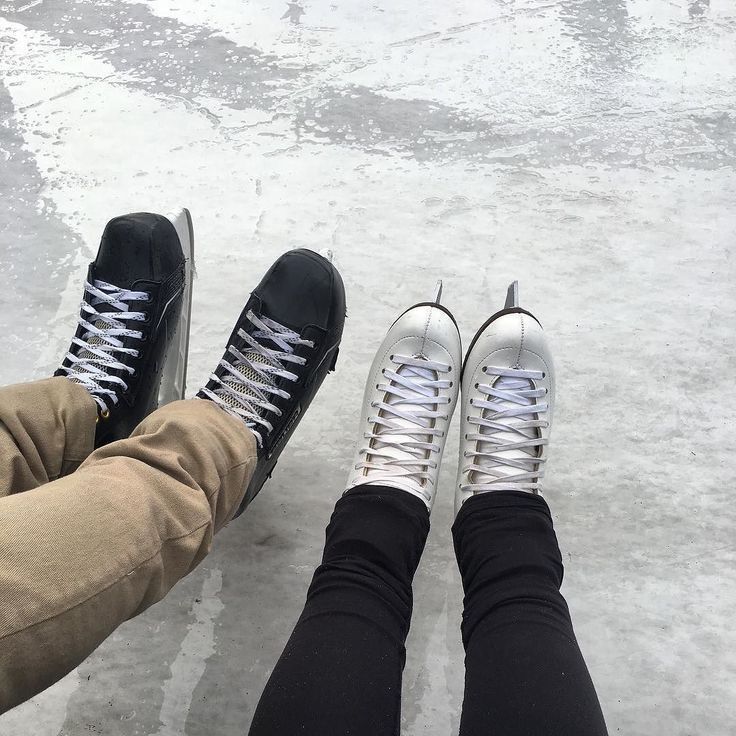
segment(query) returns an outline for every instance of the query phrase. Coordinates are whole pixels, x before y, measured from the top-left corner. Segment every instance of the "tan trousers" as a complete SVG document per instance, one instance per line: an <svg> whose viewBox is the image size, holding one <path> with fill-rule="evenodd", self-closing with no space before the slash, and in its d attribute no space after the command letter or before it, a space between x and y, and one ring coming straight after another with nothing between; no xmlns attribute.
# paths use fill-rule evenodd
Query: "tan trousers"
<svg viewBox="0 0 736 736"><path fill-rule="evenodd" d="M176 582L191 571L208 553L214 533L233 517L256 463L256 443L251 431L209 401L177 401L156 411L138 426L131 437L94 451L96 405L85 389L60 377L0 389L0 714L54 683L84 660L115 628L162 598Z"/></svg>

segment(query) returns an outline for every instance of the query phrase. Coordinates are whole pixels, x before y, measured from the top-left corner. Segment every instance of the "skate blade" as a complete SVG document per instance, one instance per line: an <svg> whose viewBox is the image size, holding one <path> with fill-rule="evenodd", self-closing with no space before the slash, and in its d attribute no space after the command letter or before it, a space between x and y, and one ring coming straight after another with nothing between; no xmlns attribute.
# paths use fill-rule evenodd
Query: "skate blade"
<svg viewBox="0 0 736 736"><path fill-rule="evenodd" d="M513 281L509 286L507 290L506 300L504 305L504 309L507 309L519 307L519 285L518 281Z"/></svg>
<svg viewBox="0 0 736 736"><path fill-rule="evenodd" d="M185 398L190 333L193 278L196 272L194 258L194 241L192 219L189 211L184 207L178 212L167 216L178 235L186 261L185 270L185 282L182 307L176 333L166 354L159 391L159 406Z"/></svg>

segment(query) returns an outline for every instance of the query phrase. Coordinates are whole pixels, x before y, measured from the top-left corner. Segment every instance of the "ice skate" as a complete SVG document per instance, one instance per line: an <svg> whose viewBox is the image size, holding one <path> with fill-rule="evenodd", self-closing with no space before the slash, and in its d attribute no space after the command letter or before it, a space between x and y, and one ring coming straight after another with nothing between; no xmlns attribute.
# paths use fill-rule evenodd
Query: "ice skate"
<svg viewBox="0 0 736 736"><path fill-rule="evenodd" d="M165 402L184 397L190 316L193 257L192 221L187 210L172 218L150 213L135 213L114 218L106 225L95 261L89 266L77 329L68 352L55 375L64 376L86 388L98 406L97 447L128 436L141 420L159 406L159 394Z"/></svg>
<svg viewBox="0 0 736 736"><path fill-rule="evenodd" d="M212 401L250 428L258 442L258 463L238 513L242 512L258 493L270 475L287 441L296 428L329 371L334 370L345 319L345 294L341 276L330 261L309 250L297 249L285 253L273 265L251 295L235 325L223 357L206 385L198 394L199 398Z"/></svg>
<svg viewBox="0 0 736 736"><path fill-rule="evenodd" d="M514 282L509 288L505 308L492 316L477 332L465 358L462 383L460 456L455 498L456 513L467 499L478 493L515 490L539 494L550 431L554 398L554 366L542 327L533 315L520 307L518 299L518 283Z"/></svg>
<svg viewBox="0 0 736 736"><path fill-rule="evenodd" d="M357 451L348 479L347 490L362 485L385 486L401 489L421 499L430 511L436 495L439 470L448 429L458 396L462 356L460 335L454 319L448 310L440 305L441 282L434 302L417 304L406 311L394 322L378 350L369 374L364 396Z"/></svg>

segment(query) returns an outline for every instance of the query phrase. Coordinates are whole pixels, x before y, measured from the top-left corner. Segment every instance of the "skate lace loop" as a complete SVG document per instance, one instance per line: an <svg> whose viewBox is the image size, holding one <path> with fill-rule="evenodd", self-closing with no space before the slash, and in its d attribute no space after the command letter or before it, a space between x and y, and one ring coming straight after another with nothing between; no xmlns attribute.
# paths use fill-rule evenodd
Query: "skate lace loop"
<svg viewBox="0 0 736 736"><path fill-rule="evenodd" d="M429 471L437 468L439 462L431 456L441 450L435 439L444 436L444 430L435 426L436 420L449 418L439 407L452 403L450 397L438 395L440 390L450 388L451 382L438 376L451 370L451 365L416 357L392 355L390 360L398 366L395 370L384 369L383 375L388 381L376 387L385 394L383 402L372 402L371 407L379 411L367 419L373 431L364 433L364 438L370 441L359 452L365 459L354 466L356 470L362 469L374 481L386 480L388 484L399 476L417 484L417 489L429 504L432 498L432 475Z"/></svg>
<svg viewBox="0 0 736 736"><path fill-rule="evenodd" d="M245 317L258 329L250 334L239 328L237 335L248 345L244 352L232 345L228 346L225 357L218 364L224 371L222 378L213 373L209 379L218 385L214 390L203 388L201 392L232 415L244 421L255 435L259 446L263 446L263 433L272 431L273 427L266 417L269 412L281 417L282 411L272 403L272 397L291 398L290 393L278 387L276 379L281 378L295 382L299 377L287 369L286 364L304 365L307 359L293 354L296 346L314 347L314 341L302 339L299 334L271 319L256 316L251 309ZM275 347L267 346L266 342L272 343Z"/></svg>
<svg viewBox="0 0 736 736"><path fill-rule="evenodd" d="M60 368L70 380L80 384L89 391L102 412L108 412L110 406L119 403L119 392L127 390L128 386L122 377L109 374L113 371L123 371L133 376L135 369L120 362L119 357L125 355L139 357L139 350L129 347L124 347L123 338L132 338L143 340L143 332L125 326L127 322L146 321L145 313L131 310L130 302L147 302L151 299L147 292L126 290L100 280L95 280L91 283L85 281L84 287L87 298L82 302L79 323L84 331L80 337L75 336L65 359L71 365ZM103 304L118 310L101 312L96 308Z"/></svg>
<svg viewBox="0 0 736 736"><path fill-rule="evenodd" d="M472 462L463 468L463 472L468 474L469 483L461 486L462 491L520 490L537 492L540 479L544 476L542 450L548 441L541 438L539 430L549 426L549 421L545 418L548 408L546 401L541 401L546 394L545 388L534 388L532 381L542 379L545 375L540 371L486 366L483 372L499 377L494 386L479 383L475 389L488 399L472 398L471 405L482 409L481 416L468 418L468 423L479 426L478 432L466 434L466 439L477 443L475 451L465 451L464 456Z"/></svg>

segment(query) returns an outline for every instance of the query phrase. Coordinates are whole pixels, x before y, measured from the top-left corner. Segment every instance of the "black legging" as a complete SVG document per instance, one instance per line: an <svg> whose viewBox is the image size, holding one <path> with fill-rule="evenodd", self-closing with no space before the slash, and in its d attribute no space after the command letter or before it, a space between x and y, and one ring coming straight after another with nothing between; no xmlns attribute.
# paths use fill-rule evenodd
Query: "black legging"
<svg viewBox="0 0 736 736"><path fill-rule="evenodd" d="M397 736L400 726L401 680L412 607L412 581L429 531L429 516L423 503L412 495L392 488L363 486L352 490L338 501L329 525L322 564L315 573L303 612L265 688L251 725L250 736ZM594 687L577 644L566 603L559 591L563 568L549 510L543 499L524 492L492 492L471 498L464 504L452 528L465 594L462 634L466 652L466 679L460 736L604 736L607 732Z"/></svg>

